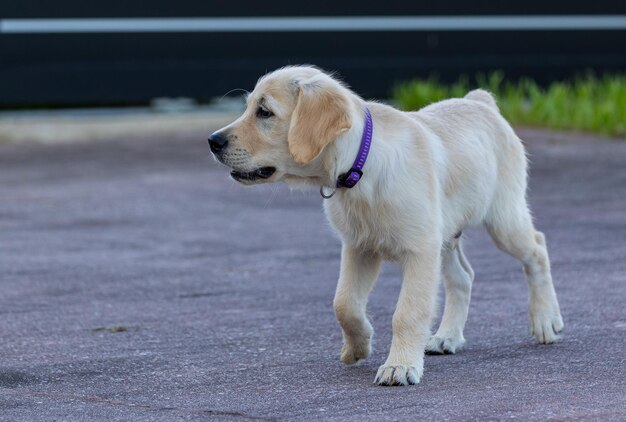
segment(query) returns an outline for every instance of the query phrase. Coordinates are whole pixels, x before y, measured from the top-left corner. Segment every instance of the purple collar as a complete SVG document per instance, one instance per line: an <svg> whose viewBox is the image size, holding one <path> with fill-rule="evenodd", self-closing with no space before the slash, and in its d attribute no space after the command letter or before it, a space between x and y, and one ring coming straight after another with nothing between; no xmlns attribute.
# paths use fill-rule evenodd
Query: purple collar
<svg viewBox="0 0 626 422"><path fill-rule="evenodd" d="M345 187L346 188L352 188L357 184L363 175L363 167L367 159L371 144L373 129L373 123L371 114L367 106L365 109L365 125L362 136L359 151L351 169L349 171L338 176L336 187L339 188Z"/></svg>

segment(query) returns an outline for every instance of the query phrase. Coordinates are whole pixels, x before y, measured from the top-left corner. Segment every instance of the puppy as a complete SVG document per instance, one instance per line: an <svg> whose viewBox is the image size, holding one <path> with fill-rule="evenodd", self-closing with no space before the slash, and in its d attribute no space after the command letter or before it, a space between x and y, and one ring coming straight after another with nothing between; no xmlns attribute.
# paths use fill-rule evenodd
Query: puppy
<svg viewBox="0 0 626 422"><path fill-rule="evenodd" d="M383 259L398 262L403 272L402 286L392 323L393 335L389 356L376 374L375 383L382 385L406 385L418 383L422 375L424 353L455 353L465 344L463 332L468 312L473 271L463 253L460 233L468 226L483 223L498 247L522 262L529 290L529 310L530 328L538 343L553 343L564 326L551 277L549 259L543 234L535 230L526 200L527 164L524 147L499 110L491 94L482 90L471 91L463 99L450 99L430 105L416 112L402 112L387 105L365 101L336 79L312 66L283 68L263 76L247 99L247 108L240 118L209 136L209 144L215 158L230 168L232 178L245 185L281 181L291 184L320 186L326 215L342 240L342 261L334 302L335 313L343 332L342 363L353 364L370 356L373 331L365 312L368 296L378 276ZM445 281L446 297L443 317L437 332L431 336L430 330L440 276Z"/></svg>

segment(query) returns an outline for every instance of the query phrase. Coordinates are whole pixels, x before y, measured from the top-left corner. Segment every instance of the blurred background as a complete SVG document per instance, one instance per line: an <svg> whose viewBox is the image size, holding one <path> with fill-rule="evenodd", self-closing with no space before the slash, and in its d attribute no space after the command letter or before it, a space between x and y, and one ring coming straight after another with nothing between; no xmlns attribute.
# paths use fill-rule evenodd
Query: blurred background
<svg viewBox="0 0 626 422"><path fill-rule="evenodd" d="M156 97L186 97L203 103L234 88L252 89L258 76L283 65L309 63L338 72L357 91L365 96L390 97L395 83L436 74L445 82L455 81L460 75L474 76L479 72L502 70L507 78L530 77L542 84L576 75L591 69L599 73L623 72L626 68L626 2L611 0L538 1L452 1L430 2L408 1L367 2L350 0L338 1L295 2L278 0L273 2L179 1L154 0L148 4L136 0L103 2L22 0L1 2L0 7L0 108L97 106L146 104Z"/></svg>

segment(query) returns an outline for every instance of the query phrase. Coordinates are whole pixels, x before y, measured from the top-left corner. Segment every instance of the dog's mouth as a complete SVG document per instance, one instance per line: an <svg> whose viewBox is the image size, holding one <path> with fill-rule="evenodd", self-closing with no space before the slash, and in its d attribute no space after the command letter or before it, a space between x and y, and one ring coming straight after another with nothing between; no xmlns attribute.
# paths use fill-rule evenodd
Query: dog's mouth
<svg viewBox="0 0 626 422"><path fill-rule="evenodd" d="M277 168L268 166L266 167L262 167L252 171L244 172L236 170L231 170L230 174L233 179L239 182L253 182L261 179L261 180L270 178L275 172Z"/></svg>

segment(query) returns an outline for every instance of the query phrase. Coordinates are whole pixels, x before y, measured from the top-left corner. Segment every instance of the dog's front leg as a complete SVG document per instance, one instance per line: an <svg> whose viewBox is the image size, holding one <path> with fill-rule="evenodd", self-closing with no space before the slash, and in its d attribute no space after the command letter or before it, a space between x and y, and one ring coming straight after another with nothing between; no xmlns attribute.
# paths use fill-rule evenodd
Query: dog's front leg
<svg viewBox="0 0 626 422"><path fill-rule="evenodd" d="M374 382L381 385L403 385L416 384L420 381L423 371L424 349L430 334L430 325L436 299L437 277L439 277L440 257L440 247L434 246L419 254L413 253L404 255L400 261L403 271L403 280L399 298L393 318L393 336L390 352L385 364L380 367Z"/></svg>
<svg viewBox="0 0 626 422"><path fill-rule="evenodd" d="M378 254L362 252L344 244L342 252L341 270L334 301L334 308L339 323L342 328L344 342L340 359L344 364L353 364L360 360L369 357L371 350L371 339L373 332L372 327L366 316L366 308L368 296L378 276L381 265L381 258Z"/></svg>

